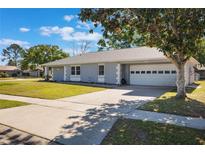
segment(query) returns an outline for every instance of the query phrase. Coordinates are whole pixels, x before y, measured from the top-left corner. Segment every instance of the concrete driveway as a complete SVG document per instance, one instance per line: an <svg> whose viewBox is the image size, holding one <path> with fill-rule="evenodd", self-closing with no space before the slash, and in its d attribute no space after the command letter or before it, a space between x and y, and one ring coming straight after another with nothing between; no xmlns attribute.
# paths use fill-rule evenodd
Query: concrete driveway
<svg viewBox="0 0 205 154"><path fill-rule="evenodd" d="M156 98L169 89L169 88L156 87L134 86L127 86L113 89L108 89L103 91L97 92L66 98L55 100L49 100L33 98L3 95L0 94L1 99L13 99L28 102L33 104L31 105L7 109L0 110L0 123L31 133L62 144L100 144L102 140L110 129L119 116L127 115L134 110L139 106L147 102Z"/></svg>

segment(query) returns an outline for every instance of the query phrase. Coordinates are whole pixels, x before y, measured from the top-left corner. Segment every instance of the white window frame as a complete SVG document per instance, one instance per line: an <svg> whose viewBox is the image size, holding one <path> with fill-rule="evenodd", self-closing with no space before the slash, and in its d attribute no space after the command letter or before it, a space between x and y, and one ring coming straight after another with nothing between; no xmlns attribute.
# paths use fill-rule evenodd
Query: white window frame
<svg viewBox="0 0 205 154"><path fill-rule="evenodd" d="M75 66L71 66L71 75L75 75ZM74 67L74 74L72 74L72 67Z"/></svg>
<svg viewBox="0 0 205 154"><path fill-rule="evenodd" d="M98 82L100 83L104 83L105 81L105 65L103 64L98 64ZM104 75L99 75L99 66L104 66Z"/></svg>
<svg viewBox="0 0 205 154"><path fill-rule="evenodd" d="M80 65L71 65L71 71L70 80L73 81L80 81L81 80L80 77L81 73L81 69ZM76 67L80 67L80 75L77 75L77 73L76 75L77 71ZM76 68L75 69L75 73L73 76L72 73L72 67Z"/></svg>
<svg viewBox="0 0 205 154"><path fill-rule="evenodd" d="M80 76L81 74L81 68L79 64L78 66L75 66L75 74L76 76ZM77 74L77 67L79 67L80 69L80 74Z"/></svg>
<svg viewBox="0 0 205 154"><path fill-rule="evenodd" d="M104 76L105 74L105 65L103 64L98 64L98 72L98 76ZM99 66L103 66L104 68L103 73L104 71L103 75L101 75L99 74L100 72L99 68L101 67Z"/></svg>
<svg viewBox="0 0 205 154"><path fill-rule="evenodd" d="M76 76L80 76L81 75L81 69L80 65L71 65L71 76ZM80 67L80 74L78 75L77 74L77 69L76 68L79 67ZM74 68L75 73L74 71L75 74L72 74L72 67L74 67L75 69Z"/></svg>

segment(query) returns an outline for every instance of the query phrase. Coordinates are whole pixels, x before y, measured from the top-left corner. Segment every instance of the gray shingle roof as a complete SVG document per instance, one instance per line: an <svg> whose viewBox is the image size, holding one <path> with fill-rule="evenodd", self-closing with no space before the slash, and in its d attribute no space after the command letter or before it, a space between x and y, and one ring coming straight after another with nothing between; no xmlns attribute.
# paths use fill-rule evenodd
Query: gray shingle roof
<svg viewBox="0 0 205 154"><path fill-rule="evenodd" d="M160 52L155 48L141 47L137 47L139 48L132 48L116 50L109 51L91 52L84 54L67 58L55 61L48 63L42 65L45 66L57 66L69 64L71 65L78 64L96 63L113 62L129 62L148 61L156 61L154 60L168 61L168 59L164 56L162 52Z"/></svg>

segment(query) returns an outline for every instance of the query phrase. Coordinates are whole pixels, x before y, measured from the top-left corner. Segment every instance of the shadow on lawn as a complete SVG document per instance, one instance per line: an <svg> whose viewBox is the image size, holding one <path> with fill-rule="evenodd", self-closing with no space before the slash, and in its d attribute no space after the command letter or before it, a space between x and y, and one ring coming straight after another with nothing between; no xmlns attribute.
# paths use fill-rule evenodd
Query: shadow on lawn
<svg viewBox="0 0 205 154"><path fill-rule="evenodd" d="M61 135L55 137L54 141L59 142L63 144L75 144L79 145L88 144L90 145L95 144L100 144L103 139L111 128L112 126L118 118L124 115L126 115L130 112L134 110L139 106L145 103L145 101L130 101L120 100L120 104L112 104L106 103L101 106L98 109L97 107L86 110L86 112L82 115L84 116L72 116L68 117L69 122L70 121L74 121L70 124L65 124L62 128L62 130Z"/></svg>
<svg viewBox="0 0 205 154"><path fill-rule="evenodd" d="M155 112L168 113L172 114L188 116L195 117L200 117L205 118L205 103L201 102L198 100L188 97L184 100L185 99L176 99L175 96L169 97L164 96L146 104L144 106L140 106L139 109L142 110L150 111Z"/></svg>

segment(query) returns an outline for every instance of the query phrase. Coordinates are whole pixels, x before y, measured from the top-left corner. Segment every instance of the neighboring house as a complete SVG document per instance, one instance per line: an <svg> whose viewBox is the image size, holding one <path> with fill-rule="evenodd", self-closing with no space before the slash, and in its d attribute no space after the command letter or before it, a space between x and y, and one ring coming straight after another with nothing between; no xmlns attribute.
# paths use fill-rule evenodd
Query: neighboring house
<svg viewBox="0 0 205 154"><path fill-rule="evenodd" d="M21 76L22 72L22 71L15 66L0 66L0 72L6 73L10 76L14 77L19 76Z"/></svg>
<svg viewBox="0 0 205 154"><path fill-rule="evenodd" d="M34 70L24 70L23 72L23 76L27 76L36 77L42 77L43 75L43 68L42 67L38 67Z"/></svg>
<svg viewBox="0 0 205 154"><path fill-rule="evenodd" d="M175 65L170 62L164 55L155 48L141 47L137 47L139 48L134 48L115 50L110 51L92 52L59 60L44 64L45 70L45 76L49 75L50 68L52 73L51 76L54 81L76 81L96 83L117 84L121 84L123 80L128 84L133 85L143 85L166 86L176 86L176 77L177 73ZM192 57L187 63L185 67L185 73L186 85L193 83L195 80L196 73L193 68L199 63Z"/></svg>

